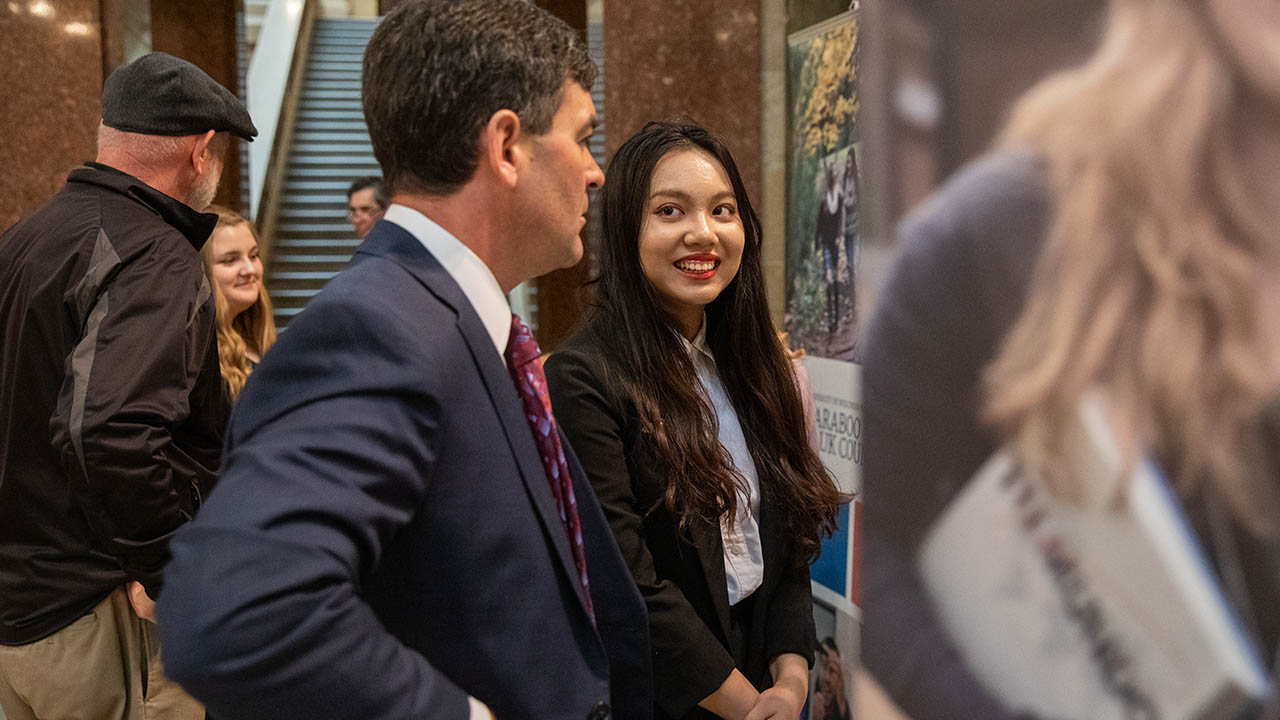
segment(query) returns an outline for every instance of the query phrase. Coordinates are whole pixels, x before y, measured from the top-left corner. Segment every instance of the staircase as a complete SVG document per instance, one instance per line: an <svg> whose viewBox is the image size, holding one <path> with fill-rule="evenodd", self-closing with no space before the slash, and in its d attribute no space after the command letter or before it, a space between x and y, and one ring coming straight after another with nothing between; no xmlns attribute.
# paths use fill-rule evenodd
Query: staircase
<svg viewBox="0 0 1280 720"><path fill-rule="evenodd" d="M276 324L283 328L324 285L346 265L359 242L346 219L346 189L357 177L380 174L370 143L360 104L362 56L377 20L322 18L315 21L285 176L266 273L266 285L273 301Z"/></svg>

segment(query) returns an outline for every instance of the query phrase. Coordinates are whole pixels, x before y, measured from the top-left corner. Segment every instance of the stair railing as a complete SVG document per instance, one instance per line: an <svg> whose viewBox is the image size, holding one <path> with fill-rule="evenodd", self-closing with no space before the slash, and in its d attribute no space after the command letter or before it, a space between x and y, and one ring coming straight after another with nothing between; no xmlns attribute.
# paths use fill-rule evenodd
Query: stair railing
<svg viewBox="0 0 1280 720"><path fill-rule="evenodd" d="M275 228L275 208L283 181L310 41L319 6L318 0L270 0L249 65L247 75L247 106L260 135L249 145L249 165L250 187L249 211L258 228L264 257L269 255Z"/></svg>

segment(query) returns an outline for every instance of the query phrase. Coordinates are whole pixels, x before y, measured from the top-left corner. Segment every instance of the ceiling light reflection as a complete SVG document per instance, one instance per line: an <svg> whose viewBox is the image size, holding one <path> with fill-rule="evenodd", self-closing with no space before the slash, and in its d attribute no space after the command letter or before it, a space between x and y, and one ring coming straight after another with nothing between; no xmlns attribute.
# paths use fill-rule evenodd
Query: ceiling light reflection
<svg viewBox="0 0 1280 720"><path fill-rule="evenodd" d="M33 15L46 18L51 17L54 13L52 5L45 0L37 0L36 2L32 2L28 7L29 12Z"/></svg>

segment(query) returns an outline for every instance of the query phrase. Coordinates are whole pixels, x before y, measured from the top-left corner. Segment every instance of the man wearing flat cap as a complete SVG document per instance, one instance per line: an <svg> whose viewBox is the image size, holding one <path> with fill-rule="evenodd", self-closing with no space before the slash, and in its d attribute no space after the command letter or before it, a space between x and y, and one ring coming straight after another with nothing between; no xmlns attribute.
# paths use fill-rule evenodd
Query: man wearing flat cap
<svg viewBox="0 0 1280 720"><path fill-rule="evenodd" d="M44 206L0 235L0 705L9 720L36 718L203 718L203 709L162 676L151 602L160 592L170 535L189 521L216 479L227 406L219 373L212 294L198 252L214 228L217 215L202 213L216 191L231 133L250 141L257 133L243 103L192 64L157 51L119 69L105 82L97 159L71 171L65 187Z"/></svg>

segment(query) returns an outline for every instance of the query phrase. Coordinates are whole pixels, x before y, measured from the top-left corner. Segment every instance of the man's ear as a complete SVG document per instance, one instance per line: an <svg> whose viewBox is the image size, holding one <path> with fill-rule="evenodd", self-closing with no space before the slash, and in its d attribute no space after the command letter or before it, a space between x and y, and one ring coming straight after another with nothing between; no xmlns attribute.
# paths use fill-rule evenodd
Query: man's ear
<svg viewBox="0 0 1280 720"><path fill-rule="evenodd" d="M528 151L522 142L524 135L519 117L515 112L505 109L494 113L490 118L483 131L482 140L482 160L501 184L513 188L517 184L520 173L526 164Z"/></svg>
<svg viewBox="0 0 1280 720"><path fill-rule="evenodd" d="M217 131L211 130L198 136L191 152L191 159L192 168L198 177L206 171L208 163L214 162L214 152L215 148L211 146Z"/></svg>

